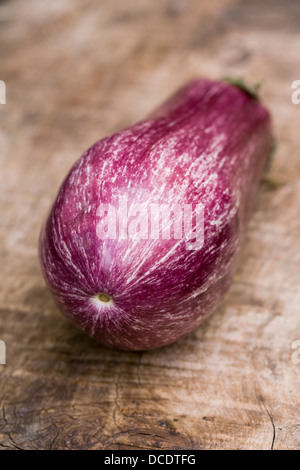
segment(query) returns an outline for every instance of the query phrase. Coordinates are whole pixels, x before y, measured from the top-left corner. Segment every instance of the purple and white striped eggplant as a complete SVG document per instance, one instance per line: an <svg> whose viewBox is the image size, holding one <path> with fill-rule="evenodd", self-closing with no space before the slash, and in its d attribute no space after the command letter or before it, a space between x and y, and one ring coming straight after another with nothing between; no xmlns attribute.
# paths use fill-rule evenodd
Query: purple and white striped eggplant
<svg viewBox="0 0 300 470"><path fill-rule="evenodd" d="M102 343L121 349L143 350L157 347L171 343L195 329L214 309L229 286L235 269L237 255L244 237L259 182L270 155L272 140L269 114L256 97L234 84L199 79L190 83L174 95L147 119L97 142L76 163L63 183L40 236L40 255L44 275L58 305L65 315L85 332Z"/></svg>

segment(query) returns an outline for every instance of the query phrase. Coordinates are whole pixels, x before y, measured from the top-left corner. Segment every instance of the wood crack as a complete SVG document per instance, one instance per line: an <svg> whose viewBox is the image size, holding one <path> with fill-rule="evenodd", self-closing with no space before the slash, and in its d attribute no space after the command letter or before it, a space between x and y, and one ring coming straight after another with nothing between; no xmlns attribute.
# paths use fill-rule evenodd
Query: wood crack
<svg viewBox="0 0 300 470"><path fill-rule="evenodd" d="M114 401L113 418L114 424L120 429L122 429L117 422L116 418L117 410L120 409L119 402L118 404L119 394L119 385L122 372L122 364L121 364L117 379L115 385L115 396Z"/></svg>
<svg viewBox="0 0 300 470"><path fill-rule="evenodd" d="M273 431L272 441L271 445L270 450L274 450L274 446L276 438L276 430L273 417L270 411L269 411L262 398L261 397L261 402L270 419L272 425Z"/></svg>

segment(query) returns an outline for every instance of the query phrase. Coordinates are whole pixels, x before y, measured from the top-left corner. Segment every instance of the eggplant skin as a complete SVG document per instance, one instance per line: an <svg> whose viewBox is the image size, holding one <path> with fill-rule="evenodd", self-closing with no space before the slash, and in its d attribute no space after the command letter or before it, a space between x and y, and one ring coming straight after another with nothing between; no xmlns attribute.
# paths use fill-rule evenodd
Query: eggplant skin
<svg viewBox="0 0 300 470"><path fill-rule="evenodd" d="M63 183L41 232L39 250L43 273L57 304L64 314L86 333L102 343L122 350L146 350L172 343L192 331L211 314L230 285L253 205L259 182L267 163L272 144L271 122L269 113L260 102L241 89L225 82L197 79L186 85L154 112L147 119L97 142L77 161ZM151 204L165 204L172 208L177 204L203 205L204 214L204 242L197 249L187 250L185 237L178 239L100 239L97 234L99 205L108 204L118 208L119 196L126 197L128 208L139 203L148 210ZM101 293L110 296L111 301L105 303L98 299Z"/></svg>

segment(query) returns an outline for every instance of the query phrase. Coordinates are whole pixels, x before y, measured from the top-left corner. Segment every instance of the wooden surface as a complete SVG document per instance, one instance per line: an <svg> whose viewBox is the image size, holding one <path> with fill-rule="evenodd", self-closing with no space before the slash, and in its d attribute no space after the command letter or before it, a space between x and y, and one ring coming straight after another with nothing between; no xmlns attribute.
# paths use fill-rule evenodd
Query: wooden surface
<svg viewBox="0 0 300 470"><path fill-rule="evenodd" d="M54 0L50 2L7 0L0 2L0 77L7 85L6 105L0 105L1 192L0 233L1 272L0 277L0 338L7 346L7 365L0 365L0 448L5 449L295 449L300 448L300 366L292 362L292 342L300 338L300 107L291 103L291 82L299 78L300 6L298 1L256 0L250 2L212 0L208 2L181 0L104 1ZM243 75L251 84L263 80L262 97L273 114L275 131L279 144L269 177L277 183L262 185L234 283L216 313L195 332L174 345L145 353L121 353L98 345L75 329L59 313L41 277L37 255L37 241L41 223L68 169L86 148L100 138L143 117L185 81L196 76L218 78L226 75Z"/></svg>

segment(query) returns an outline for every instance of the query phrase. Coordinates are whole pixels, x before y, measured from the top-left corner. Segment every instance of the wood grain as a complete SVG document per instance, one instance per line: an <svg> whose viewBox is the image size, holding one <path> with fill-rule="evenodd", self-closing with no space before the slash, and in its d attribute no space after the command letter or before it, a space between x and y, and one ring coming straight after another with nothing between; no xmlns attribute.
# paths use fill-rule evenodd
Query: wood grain
<svg viewBox="0 0 300 470"><path fill-rule="evenodd" d="M300 107L291 103L291 82L299 78L300 5L297 1L264 0L248 2L212 0L208 2L193 0L133 1L57 0L50 2L8 0L0 2L0 77L7 85L6 105L0 105L0 166L1 172L0 251L1 261L0 284L0 338L7 346L7 365L0 365L0 449L296 449L300 447L300 366L292 362L292 342L300 338L300 153ZM279 145L267 181L262 185L234 283L216 313L195 332L174 345L145 353L121 353L98 345L71 326L58 312L40 274L37 252L37 241L41 223L68 169L86 148L100 138L143 117L184 82L196 76L216 78L226 75L242 75L251 83L263 81L262 98L273 114L275 132Z"/></svg>

